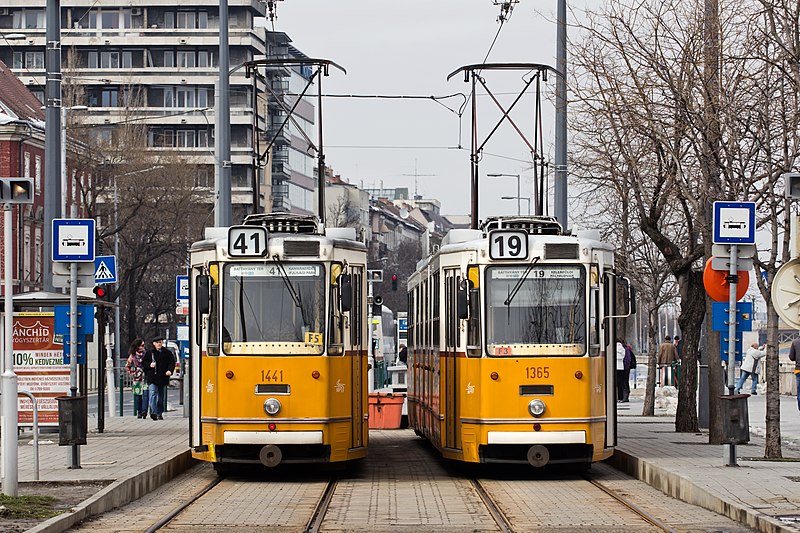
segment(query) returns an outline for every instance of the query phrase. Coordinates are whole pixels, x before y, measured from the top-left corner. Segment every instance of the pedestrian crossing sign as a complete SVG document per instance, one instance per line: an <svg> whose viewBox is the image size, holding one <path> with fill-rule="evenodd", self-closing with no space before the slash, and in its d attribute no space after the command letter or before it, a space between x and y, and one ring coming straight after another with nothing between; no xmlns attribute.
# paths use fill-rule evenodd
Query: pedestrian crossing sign
<svg viewBox="0 0 800 533"><path fill-rule="evenodd" d="M95 259L95 273L94 275L96 284L113 283L117 283L116 256L112 255L108 256L97 256Z"/></svg>

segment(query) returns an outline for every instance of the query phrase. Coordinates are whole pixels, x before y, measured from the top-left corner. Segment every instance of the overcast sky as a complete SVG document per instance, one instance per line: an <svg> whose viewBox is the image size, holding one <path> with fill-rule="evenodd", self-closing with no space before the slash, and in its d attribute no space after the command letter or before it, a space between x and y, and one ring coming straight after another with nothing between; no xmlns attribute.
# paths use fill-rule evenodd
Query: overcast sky
<svg viewBox="0 0 800 533"><path fill-rule="evenodd" d="M470 90L461 73L448 82L447 75L464 65L483 63L497 34L498 38L485 62L541 63L555 67L555 1L521 0L498 34L500 8L488 0L286 0L279 3L273 30L287 32L296 47L310 57L332 60L348 70L346 75L331 69L331 75L323 80L323 92L332 94L441 96ZM444 106L429 100L406 100L326 98L323 105L324 143L327 164L349 182L366 187L409 187L413 195L415 184L420 196L440 199L443 214L468 214L470 202L470 111L468 106L460 122L455 111L464 102L460 97L441 101ZM485 178L486 173L521 174L521 196L530 197L531 174L528 149L507 122L487 144L480 164L481 184L480 216L516 213L517 201L499 198L518 194L516 178ZM507 73L485 72L487 84L507 108L523 85L520 70ZM482 141L499 118L498 108L487 95L478 98L479 135ZM533 143L533 92L516 106L511 116ZM543 102L545 152L553 159L553 109L550 101ZM555 85L553 76L544 88L545 97L552 98ZM586 1L570 2L572 9ZM526 212L528 203L522 200L522 211Z"/></svg>

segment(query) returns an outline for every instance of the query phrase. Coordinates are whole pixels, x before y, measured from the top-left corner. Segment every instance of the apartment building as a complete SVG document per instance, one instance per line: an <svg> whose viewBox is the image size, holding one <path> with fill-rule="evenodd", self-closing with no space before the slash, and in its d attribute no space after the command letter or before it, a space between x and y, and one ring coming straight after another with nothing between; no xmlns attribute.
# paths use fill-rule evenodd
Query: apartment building
<svg viewBox="0 0 800 533"><path fill-rule="evenodd" d="M155 155L169 152L201 166L195 185L214 191L214 128L215 84L218 79L219 39L219 0L184 0L177 7L175 2L126 0L61 0L62 87L66 98L70 84L76 97L63 105L87 105L89 110L80 113L80 121L91 126L94 135L113 143L115 127L127 121L139 121L147 126L147 149ZM313 202L306 202L306 193L313 197L313 161L292 154L293 134L285 132L286 139L275 143L276 153L270 164L260 164L254 156L256 146L266 147L275 128L266 113L270 99L262 81L254 83L238 65L257 59L300 53L288 45L289 37L270 38L264 24L265 4L254 0L229 0L230 113L231 121L231 178L234 213L252 212L253 188L258 189L259 211L313 209ZM0 0L0 57L42 102L45 97L45 44L46 0ZM268 78L280 90L287 92L293 84L292 78L304 75L297 69L273 69ZM272 188L271 167L277 165L281 174ZM256 126L262 137L256 140L253 133Z"/></svg>

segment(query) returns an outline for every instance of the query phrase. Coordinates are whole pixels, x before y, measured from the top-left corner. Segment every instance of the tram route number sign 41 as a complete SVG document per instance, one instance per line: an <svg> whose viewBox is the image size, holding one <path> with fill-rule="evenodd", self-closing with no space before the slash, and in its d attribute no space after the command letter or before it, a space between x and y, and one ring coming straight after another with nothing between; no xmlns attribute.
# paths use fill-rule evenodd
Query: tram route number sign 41
<svg viewBox="0 0 800 533"><path fill-rule="evenodd" d="M228 235L228 255L232 257L263 257L267 254L268 234L266 228L259 226L233 226L229 228Z"/></svg>

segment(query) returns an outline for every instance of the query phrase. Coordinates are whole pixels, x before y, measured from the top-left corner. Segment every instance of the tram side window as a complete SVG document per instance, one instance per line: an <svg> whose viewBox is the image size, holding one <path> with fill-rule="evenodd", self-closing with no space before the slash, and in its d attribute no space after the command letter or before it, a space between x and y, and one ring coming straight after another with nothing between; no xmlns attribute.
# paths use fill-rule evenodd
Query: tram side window
<svg viewBox="0 0 800 533"><path fill-rule="evenodd" d="M469 316L467 330L467 351L469 356L481 356L481 351L480 318L481 312L480 290L472 287L471 282L467 281L470 286L469 291Z"/></svg>
<svg viewBox="0 0 800 533"><path fill-rule="evenodd" d="M589 356L595 356L599 355L600 349L600 340L599 336L600 328L600 315L599 311L600 303L600 291L598 287L592 287L590 293L590 306L589 329Z"/></svg>
<svg viewBox="0 0 800 533"><path fill-rule="evenodd" d="M362 342L362 329L363 309L362 305L363 291L363 277L361 269L353 269L353 281L352 285L353 289L353 304L351 310L351 344L354 346L361 346Z"/></svg>
<svg viewBox="0 0 800 533"><path fill-rule="evenodd" d="M208 340L207 351L208 355L219 356L219 307L218 302L219 284L212 281L210 291L210 299L208 323Z"/></svg>
<svg viewBox="0 0 800 533"><path fill-rule="evenodd" d="M331 285L330 294L330 312L329 325L330 329L328 343L328 353L331 355L344 355L343 344L344 322L340 304L341 298L341 285L339 283Z"/></svg>
<svg viewBox="0 0 800 533"><path fill-rule="evenodd" d="M434 310L432 319L433 333L433 343L436 348L440 347L440 276L439 272L435 272L433 279L433 310Z"/></svg>
<svg viewBox="0 0 800 533"><path fill-rule="evenodd" d="M413 296L414 290L408 292L408 328L407 333L408 337L407 339L409 348L414 345L415 337L414 331L415 317L415 302Z"/></svg>

